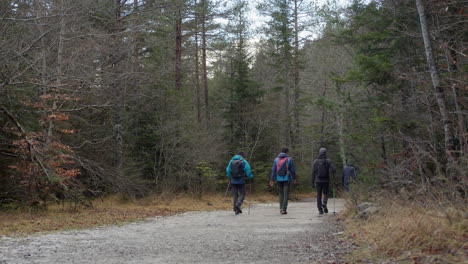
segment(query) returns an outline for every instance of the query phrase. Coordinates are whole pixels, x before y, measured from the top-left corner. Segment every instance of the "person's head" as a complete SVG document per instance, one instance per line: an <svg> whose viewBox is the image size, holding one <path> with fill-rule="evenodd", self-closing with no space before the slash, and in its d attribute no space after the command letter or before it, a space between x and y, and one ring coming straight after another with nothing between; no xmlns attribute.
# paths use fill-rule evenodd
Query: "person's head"
<svg viewBox="0 0 468 264"><path fill-rule="evenodd" d="M281 148L281 153L288 153L289 149L285 147Z"/></svg>
<svg viewBox="0 0 468 264"><path fill-rule="evenodd" d="M320 148L319 153L319 155L326 154L327 151L326 148Z"/></svg>
<svg viewBox="0 0 468 264"><path fill-rule="evenodd" d="M240 151L236 153L238 154L237 155L244 157L245 157L245 153L241 151Z"/></svg>

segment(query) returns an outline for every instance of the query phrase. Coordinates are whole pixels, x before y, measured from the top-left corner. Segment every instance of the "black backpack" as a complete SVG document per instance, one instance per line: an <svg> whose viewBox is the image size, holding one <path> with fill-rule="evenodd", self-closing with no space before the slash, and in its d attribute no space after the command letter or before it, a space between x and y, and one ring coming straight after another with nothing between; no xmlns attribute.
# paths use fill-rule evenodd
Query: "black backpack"
<svg viewBox="0 0 468 264"><path fill-rule="evenodd" d="M318 178L323 179L329 178L329 173L330 165L327 159L317 159L317 164L316 162L317 170L317 176Z"/></svg>
<svg viewBox="0 0 468 264"><path fill-rule="evenodd" d="M240 179L244 177L245 177L244 163L243 159L238 159L240 160L233 160L231 163L230 170L231 178L234 179Z"/></svg>

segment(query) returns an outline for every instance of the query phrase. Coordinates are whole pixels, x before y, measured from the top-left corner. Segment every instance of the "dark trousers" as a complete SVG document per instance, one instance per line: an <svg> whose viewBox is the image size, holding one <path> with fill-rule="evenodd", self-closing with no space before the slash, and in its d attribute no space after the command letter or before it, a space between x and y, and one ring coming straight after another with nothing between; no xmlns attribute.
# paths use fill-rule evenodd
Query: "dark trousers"
<svg viewBox="0 0 468 264"><path fill-rule="evenodd" d="M240 207L242 204L246 194L245 188L245 184L230 184L232 185L233 199L233 204L234 208L236 206Z"/></svg>
<svg viewBox="0 0 468 264"><path fill-rule="evenodd" d="M277 184L278 184L279 192L279 200L280 210L284 210L285 211L287 210L289 194L289 181L278 181Z"/></svg>
<svg viewBox="0 0 468 264"><path fill-rule="evenodd" d="M344 183L344 187L346 192L349 192L350 191L349 182L348 183Z"/></svg>
<svg viewBox="0 0 468 264"><path fill-rule="evenodd" d="M329 183L327 182L323 183L316 183L317 191L317 206L320 212L322 210L323 206L325 206L327 205L329 190ZM322 201L322 193L324 197Z"/></svg>

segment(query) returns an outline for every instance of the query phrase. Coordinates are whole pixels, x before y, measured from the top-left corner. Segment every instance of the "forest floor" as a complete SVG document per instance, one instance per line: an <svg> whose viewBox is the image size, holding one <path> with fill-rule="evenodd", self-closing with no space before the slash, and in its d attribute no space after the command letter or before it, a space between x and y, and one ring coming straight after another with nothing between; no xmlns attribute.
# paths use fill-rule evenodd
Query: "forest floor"
<svg viewBox="0 0 468 264"><path fill-rule="evenodd" d="M334 263L340 260L346 250L337 237L342 233L337 222L337 214L331 213L319 216L311 198L305 201L290 203L287 215L280 215L277 203L262 203L251 205L250 214L246 203L243 209L243 214L237 216L230 210L190 212L152 218L143 221L103 227L21 237L3 237L0 241L0 263L270 263ZM344 200L336 199L336 212L341 211L344 207Z"/></svg>

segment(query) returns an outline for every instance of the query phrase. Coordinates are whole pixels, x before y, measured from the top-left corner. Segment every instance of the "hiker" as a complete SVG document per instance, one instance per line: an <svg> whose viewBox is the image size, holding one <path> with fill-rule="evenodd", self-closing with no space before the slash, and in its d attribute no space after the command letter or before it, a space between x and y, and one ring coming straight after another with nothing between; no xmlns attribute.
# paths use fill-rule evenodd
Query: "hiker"
<svg viewBox="0 0 468 264"><path fill-rule="evenodd" d="M238 152L230 161L226 169L227 176L230 180L230 185L232 186L233 196L233 210L236 215L242 213L241 206L245 197L246 193L245 186L245 177L246 175L249 179L253 179L253 175L251 172L250 165L244 157L245 156L244 152Z"/></svg>
<svg viewBox="0 0 468 264"><path fill-rule="evenodd" d="M351 182L355 182L357 178L357 175L356 170L352 164L351 162L347 161L345 167L343 168L342 175L342 183L345 188L345 192L349 192L349 186Z"/></svg>
<svg viewBox="0 0 468 264"><path fill-rule="evenodd" d="M330 174L334 174L336 170L333 164L329 158L328 160L326 154L327 150L324 148L319 149L319 155L317 159L313 161L312 167L312 171L311 184L312 188L317 187L317 205L319 212L319 214L328 213L327 203L328 199L330 178ZM323 195L323 201L322 198L322 193Z"/></svg>
<svg viewBox="0 0 468 264"><path fill-rule="evenodd" d="M279 196L280 214L287 214L288 199L289 193L289 185L292 180L295 185L296 181L295 167L293 160L288 154L288 148L282 148L280 153L274 161L270 178L269 186L273 186L275 179L278 185L279 191Z"/></svg>

